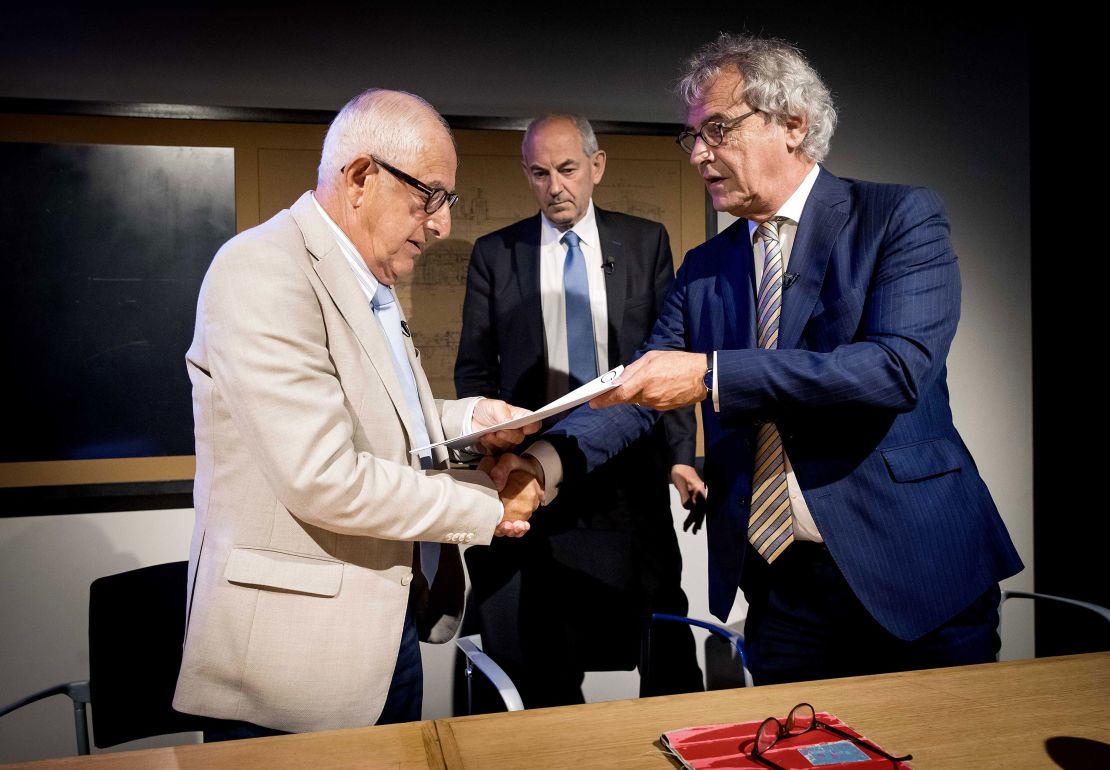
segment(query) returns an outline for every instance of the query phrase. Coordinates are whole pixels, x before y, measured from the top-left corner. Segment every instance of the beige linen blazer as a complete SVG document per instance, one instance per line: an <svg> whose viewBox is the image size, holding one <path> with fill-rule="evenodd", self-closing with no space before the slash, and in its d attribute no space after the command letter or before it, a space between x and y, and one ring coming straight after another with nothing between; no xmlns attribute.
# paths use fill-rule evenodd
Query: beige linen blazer
<svg viewBox="0 0 1110 770"><path fill-rule="evenodd" d="M411 450L413 431L386 340L329 228L307 192L289 209L232 239L217 253L201 288L194 339L186 358L193 389L197 466L194 492L196 517L189 562L190 603L183 662L173 705L184 712L241 720L292 732L371 725L379 718L394 669L410 591L416 591L417 622L424 639L444 642L454 634L462 606L463 575L457 545L445 546L432 591L415 565L413 541L488 544L502 513L499 500L484 474L475 471L421 470ZM412 342L405 338L431 440L460 435L470 401L434 401ZM447 454L441 447L433 453L437 468L446 468Z"/></svg>

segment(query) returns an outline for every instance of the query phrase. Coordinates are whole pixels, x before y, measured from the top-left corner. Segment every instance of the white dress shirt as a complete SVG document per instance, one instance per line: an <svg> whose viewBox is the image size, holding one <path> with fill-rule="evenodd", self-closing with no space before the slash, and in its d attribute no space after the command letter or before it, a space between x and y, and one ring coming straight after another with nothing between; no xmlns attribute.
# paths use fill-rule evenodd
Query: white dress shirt
<svg viewBox="0 0 1110 770"><path fill-rule="evenodd" d="M540 255L540 290L547 363L546 393L548 402L565 395L569 390L569 365L564 282L564 268L568 247L560 240L567 231L560 232L541 212ZM579 235L581 248L586 263L592 321L599 374L608 370L608 324L604 264L594 206L591 199L584 217L569 230Z"/></svg>
<svg viewBox="0 0 1110 770"><path fill-rule="evenodd" d="M786 220L780 224L779 231L784 275L789 272L789 261L802 212L820 170L819 165L815 164L800 185L775 215ZM784 447L784 453L789 497L794 521L793 525L795 539L818 542L823 542L801 490L787 453ZM749 236L752 240L755 271L755 286L760 286L764 270L766 254L763 242L757 235L758 223L748 220ZM716 384L717 377L716 356L714 352L714 409L719 412Z"/></svg>

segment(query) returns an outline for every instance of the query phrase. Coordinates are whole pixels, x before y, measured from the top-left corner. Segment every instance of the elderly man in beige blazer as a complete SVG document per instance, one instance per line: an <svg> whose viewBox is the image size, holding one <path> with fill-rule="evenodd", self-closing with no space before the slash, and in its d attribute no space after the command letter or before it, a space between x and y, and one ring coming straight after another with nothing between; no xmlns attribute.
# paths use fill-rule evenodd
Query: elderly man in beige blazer
<svg viewBox="0 0 1110 770"><path fill-rule="evenodd" d="M189 563L189 612L184 654L174 705L180 711L235 721L241 735L353 727L420 716L419 649L415 636L438 643L452 638L461 612L463 578L457 543L488 544L495 534L521 536L542 491L522 473L499 494L482 471L447 470L448 452L436 447L422 459L411 450L525 413L498 400L434 400L390 288L432 240L448 237L457 158L444 120L422 99L406 93L370 90L353 99L335 118L324 141L317 187L268 221L233 238L216 255L200 292L194 340L186 358L193 391L196 442L195 523ZM485 449L503 449L523 439L525 431L501 431L484 437ZM438 558L423 544L442 543Z"/></svg>

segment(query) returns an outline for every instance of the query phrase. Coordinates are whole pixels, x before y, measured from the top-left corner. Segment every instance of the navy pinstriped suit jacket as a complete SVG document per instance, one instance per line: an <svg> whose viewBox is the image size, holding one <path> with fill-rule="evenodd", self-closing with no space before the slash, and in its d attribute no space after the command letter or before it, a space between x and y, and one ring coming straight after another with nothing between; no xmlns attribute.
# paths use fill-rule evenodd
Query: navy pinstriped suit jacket
<svg viewBox="0 0 1110 770"><path fill-rule="evenodd" d="M775 420L811 512L835 561L865 607L891 634L913 640L945 622L996 582L1021 570L1023 566L974 462L954 426L949 405L945 361L959 318L960 278L942 202L931 190L840 179L822 169L803 211L788 267L797 279L784 291L778 350L756 348L753 256L747 222L742 219L688 254L645 349L717 351L719 413L708 399L703 404L707 482L710 488L708 522L710 610L724 621L742 580L756 428L760 421ZM546 435L561 452L565 484L605 461L656 420L658 413L642 407L621 406L603 410L579 409Z"/></svg>

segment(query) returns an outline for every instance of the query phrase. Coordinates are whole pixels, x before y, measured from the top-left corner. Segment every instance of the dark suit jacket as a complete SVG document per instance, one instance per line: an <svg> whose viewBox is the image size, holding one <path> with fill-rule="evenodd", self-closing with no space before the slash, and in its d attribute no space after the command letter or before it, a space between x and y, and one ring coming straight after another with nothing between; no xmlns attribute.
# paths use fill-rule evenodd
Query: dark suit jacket
<svg viewBox="0 0 1110 770"><path fill-rule="evenodd" d="M633 442L627 453L534 517L530 537L468 557L477 602L510 578L524 560L551 559L587 593L611 589L638 597L646 605L662 580L678 591L680 565L669 501L669 467L675 463L693 464L696 427L692 408L669 413L650 434ZM540 214L478 239L474 247L469 268L461 338L455 370L457 394L493 396L530 409L545 405L547 368L540 291L539 246ZM659 223L595 208L602 253L611 266L605 274L609 333L609 367L628 362L646 339L674 282L673 264L667 231ZM626 652L609 661L601 648L588 668L627 667L634 662L640 624L619 619L612 606L599 606L591 619L584 597L567 623L622 625L630 641ZM643 610L633 602L627 610Z"/></svg>
<svg viewBox="0 0 1110 770"><path fill-rule="evenodd" d="M707 400L703 404L709 498L710 608L722 620L730 610L738 584L750 577L745 562L754 437L759 421L775 420L812 514L832 555L854 592L880 624L902 639L915 639L946 621L992 585L1023 567L973 460L953 424L948 400L945 360L958 322L960 279L942 201L930 190L839 179L822 169L803 212L788 267L798 278L784 291L778 350L756 348L753 259L747 220L741 220L688 254L646 348L717 351L720 413ZM623 405L603 412L578 410L548 434L563 456L566 480L602 463L655 420L655 411Z"/></svg>

